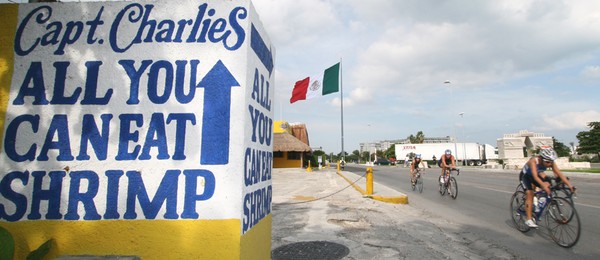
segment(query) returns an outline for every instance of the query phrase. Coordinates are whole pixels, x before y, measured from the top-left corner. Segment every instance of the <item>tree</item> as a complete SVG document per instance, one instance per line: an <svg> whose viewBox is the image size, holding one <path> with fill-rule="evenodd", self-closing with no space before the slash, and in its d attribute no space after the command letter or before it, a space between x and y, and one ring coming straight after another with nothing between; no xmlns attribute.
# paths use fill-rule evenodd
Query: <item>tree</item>
<svg viewBox="0 0 600 260"><path fill-rule="evenodd" d="M310 160L311 166L312 167L318 167L318 163L320 162L318 160L320 157L323 163L327 157L324 151L320 150L314 150L312 154L308 159Z"/></svg>
<svg viewBox="0 0 600 260"><path fill-rule="evenodd" d="M369 152L367 151L363 151L363 152L360 158L364 161L367 162L369 161Z"/></svg>
<svg viewBox="0 0 600 260"><path fill-rule="evenodd" d="M568 146L567 146L553 137L554 149L559 157L566 157L570 156L571 152Z"/></svg>
<svg viewBox="0 0 600 260"><path fill-rule="evenodd" d="M424 142L425 136L423 132L422 131L418 131L416 136L416 140L418 144L420 144Z"/></svg>
<svg viewBox="0 0 600 260"><path fill-rule="evenodd" d="M360 152L358 150L354 150L349 156L348 154L348 158L347 161L354 162L352 161L359 162L360 162Z"/></svg>
<svg viewBox="0 0 600 260"><path fill-rule="evenodd" d="M377 155L376 158L386 157L385 156L384 151L380 150L377 150L375 154Z"/></svg>
<svg viewBox="0 0 600 260"><path fill-rule="evenodd" d="M387 158L395 158L395 145L391 145L385 152L386 159Z"/></svg>
<svg viewBox="0 0 600 260"><path fill-rule="evenodd" d="M600 122L591 122L587 125L591 128L590 131L584 131L577 133L576 137L579 141L579 146L577 149L577 154L595 154L600 158Z"/></svg>
<svg viewBox="0 0 600 260"><path fill-rule="evenodd" d="M424 142L425 137L423 132L422 131L418 131L416 135L417 136L415 136L411 134L408 138L411 144L420 144Z"/></svg>
<svg viewBox="0 0 600 260"><path fill-rule="evenodd" d="M338 157L342 157L342 152L341 152L337 154ZM348 154L345 150L344 153L343 157L344 155L344 157L348 155Z"/></svg>

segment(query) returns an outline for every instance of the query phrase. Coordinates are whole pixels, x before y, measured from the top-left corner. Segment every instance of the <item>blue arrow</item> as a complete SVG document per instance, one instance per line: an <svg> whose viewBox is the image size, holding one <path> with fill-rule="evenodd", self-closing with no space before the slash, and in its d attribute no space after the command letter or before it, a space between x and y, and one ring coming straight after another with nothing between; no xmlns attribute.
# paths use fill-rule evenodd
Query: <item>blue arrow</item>
<svg viewBox="0 0 600 260"><path fill-rule="evenodd" d="M260 60L269 72L269 77L273 69L273 59L271 50L267 46L263 40L253 24L251 26L251 47L254 51Z"/></svg>
<svg viewBox="0 0 600 260"><path fill-rule="evenodd" d="M204 97L203 118L202 131L201 154L200 163L204 165L220 165L228 163L229 156L230 122L231 88L240 85L220 59L200 82L198 87L204 88Z"/></svg>

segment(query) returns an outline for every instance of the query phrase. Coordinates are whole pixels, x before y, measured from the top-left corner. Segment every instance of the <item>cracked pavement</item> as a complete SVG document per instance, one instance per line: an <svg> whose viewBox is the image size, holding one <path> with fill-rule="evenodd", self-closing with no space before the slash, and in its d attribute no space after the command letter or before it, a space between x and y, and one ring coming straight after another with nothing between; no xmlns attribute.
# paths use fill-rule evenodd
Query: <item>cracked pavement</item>
<svg viewBox="0 0 600 260"><path fill-rule="evenodd" d="M432 213L403 204L393 204L365 198L331 169L309 172L302 169L273 169L272 181L273 185L272 220L272 250L297 242L316 241L326 241L340 244L349 248L349 253L341 259L490 259L522 259L519 255L490 241L485 234L476 230L463 231L460 226Z"/></svg>

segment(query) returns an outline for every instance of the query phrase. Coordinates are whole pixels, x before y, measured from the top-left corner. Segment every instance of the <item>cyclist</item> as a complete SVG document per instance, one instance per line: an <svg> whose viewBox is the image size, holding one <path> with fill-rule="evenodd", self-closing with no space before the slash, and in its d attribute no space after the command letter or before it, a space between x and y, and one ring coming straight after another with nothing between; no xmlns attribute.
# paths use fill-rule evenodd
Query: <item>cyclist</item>
<svg viewBox="0 0 600 260"><path fill-rule="evenodd" d="M440 157L440 166L442 169L440 177L440 183L444 183L444 179L443 177L447 168L456 168L455 158L452 154L450 149L446 149L444 154Z"/></svg>
<svg viewBox="0 0 600 260"><path fill-rule="evenodd" d="M415 183L415 174L416 170L420 168L423 170L425 169L424 163L421 158L421 154L416 154L413 160L412 161L410 168L411 180L411 184L414 185Z"/></svg>
<svg viewBox="0 0 600 260"><path fill-rule="evenodd" d="M538 226L532 219L532 207L535 188L539 187L544 190L547 194L551 194L550 184L546 174L544 173L548 168L552 168L553 174L569 187L572 192L575 190L569 181L559 169L555 162L558 157L555 151L550 147L542 147L538 155L531 157L523 167L518 178L526 191L526 197L525 210L527 219L525 223L528 227L537 228Z"/></svg>

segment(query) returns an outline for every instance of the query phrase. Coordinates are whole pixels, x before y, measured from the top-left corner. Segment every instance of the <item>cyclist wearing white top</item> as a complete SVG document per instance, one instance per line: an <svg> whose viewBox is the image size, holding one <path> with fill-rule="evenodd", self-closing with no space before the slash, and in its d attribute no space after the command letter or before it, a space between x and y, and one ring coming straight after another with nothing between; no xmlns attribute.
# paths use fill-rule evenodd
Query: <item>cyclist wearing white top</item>
<svg viewBox="0 0 600 260"><path fill-rule="evenodd" d="M539 153L539 155L531 157L523 167L520 173L519 178L522 185L526 191L526 195L525 210L527 219L525 223L528 227L537 228L538 226L532 219L533 200L535 188L539 187L544 190L547 194L551 194L550 185L545 172L550 166L556 178L557 177L570 188L571 192L575 190L569 181L559 169L555 162L558 157L555 151L549 147L542 147Z"/></svg>

